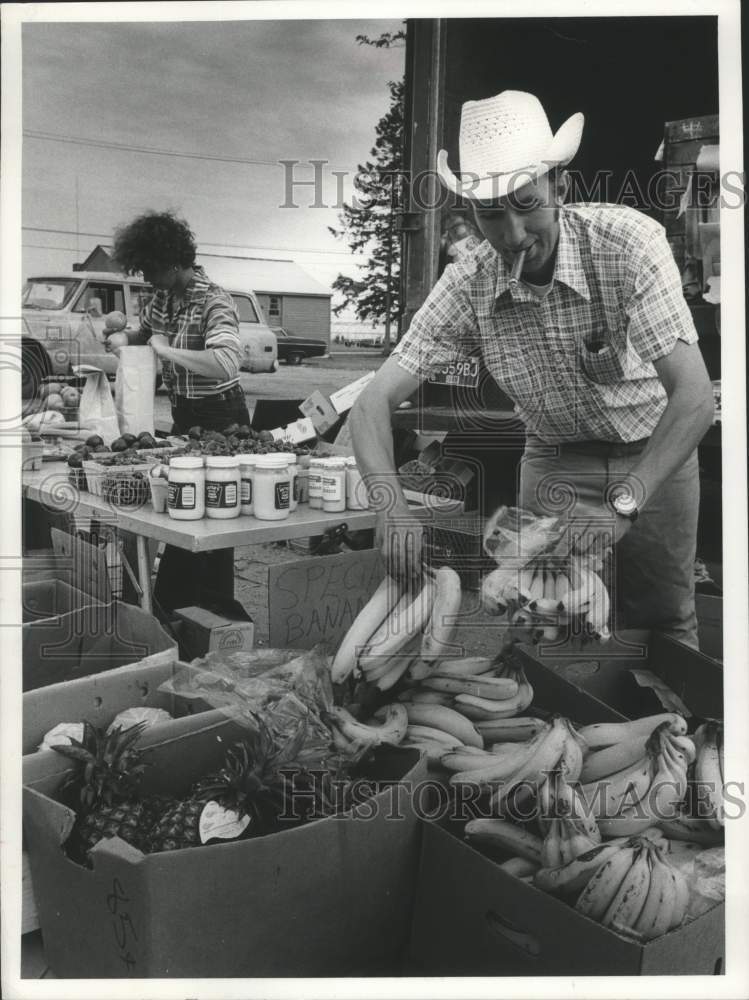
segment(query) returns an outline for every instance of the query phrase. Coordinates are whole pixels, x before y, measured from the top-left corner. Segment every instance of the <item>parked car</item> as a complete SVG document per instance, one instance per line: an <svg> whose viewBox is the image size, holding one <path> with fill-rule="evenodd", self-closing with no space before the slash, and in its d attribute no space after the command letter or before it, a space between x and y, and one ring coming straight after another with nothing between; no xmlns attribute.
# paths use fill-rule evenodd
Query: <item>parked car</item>
<svg viewBox="0 0 749 1000"><path fill-rule="evenodd" d="M34 378L37 371L44 375L68 373L71 365L88 364L102 369L112 378L116 373L118 358L105 349L105 316L112 311L122 312L127 320L126 331L138 329L140 312L153 293L151 287L141 280L108 272L81 272L33 277L27 280L22 295L24 379ZM278 369L277 338L264 321L262 311L253 291L229 290L238 311L240 324L241 369L252 372L272 372Z"/></svg>
<svg viewBox="0 0 749 1000"><path fill-rule="evenodd" d="M279 360L291 365L300 365L304 359L314 357L327 357L329 352L327 342L317 339L296 337L291 335L281 327L273 327L272 331L276 334L278 355Z"/></svg>

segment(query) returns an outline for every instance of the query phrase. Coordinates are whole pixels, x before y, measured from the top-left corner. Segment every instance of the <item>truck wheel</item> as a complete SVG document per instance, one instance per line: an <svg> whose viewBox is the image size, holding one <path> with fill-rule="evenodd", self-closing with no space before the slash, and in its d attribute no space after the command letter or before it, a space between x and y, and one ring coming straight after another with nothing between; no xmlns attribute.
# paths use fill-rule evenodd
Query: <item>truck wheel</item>
<svg viewBox="0 0 749 1000"><path fill-rule="evenodd" d="M287 363L290 365L301 365L304 358L303 354L295 352L288 355Z"/></svg>
<svg viewBox="0 0 749 1000"><path fill-rule="evenodd" d="M36 339L23 337L21 346L22 382L22 398L27 399L41 399L41 387L44 378L52 375L52 363L44 347Z"/></svg>

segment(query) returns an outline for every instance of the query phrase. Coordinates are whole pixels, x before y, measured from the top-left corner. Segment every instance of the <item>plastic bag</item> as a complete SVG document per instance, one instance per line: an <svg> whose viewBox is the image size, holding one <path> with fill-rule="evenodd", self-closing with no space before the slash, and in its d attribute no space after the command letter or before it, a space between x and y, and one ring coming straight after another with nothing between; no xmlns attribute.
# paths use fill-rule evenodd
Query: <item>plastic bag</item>
<svg viewBox="0 0 749 1000"><path fill-rule="evenodd" d="M107 447L121 434L117 414L108 382L103 371L83 367L79 370L86 375L86 380L81 393L78 418L81 425L100 435Z"/></svg>
<svg viewBox="0 0 749 1000"><path fill-rule="evenodd" d="M322 714L333 706L333 694L328 661L323 646L307 651L280 649L259 649L230 653L212 652L179 668L172 677L160 686L159 691L189 698L198 698L217 708L225 710L234 720L251 728L255 727L254 716L261 715L266 723L280 736L292 737L302 723L307 729L299 760L307 764L330 756L330 729L322 720Z"/></svg>
<svg viewBox="0 0 749 1000"><path fill-rule="evenodd" d="M689 900L685 921L692 921L725 899L725 847L702 848L698 845L687 842L671 841L667 860L685 876L689 889Z"/></svg>
<svg viewBox="0 0 749 1000"><path fill-rule="evenodd" d="M483 540L484 551L500 565L507 559L530 561L533 557L554 547L560 542L567 528L567 524L557 517L540 517L522 509L502 506L486 521Z"/></svg>

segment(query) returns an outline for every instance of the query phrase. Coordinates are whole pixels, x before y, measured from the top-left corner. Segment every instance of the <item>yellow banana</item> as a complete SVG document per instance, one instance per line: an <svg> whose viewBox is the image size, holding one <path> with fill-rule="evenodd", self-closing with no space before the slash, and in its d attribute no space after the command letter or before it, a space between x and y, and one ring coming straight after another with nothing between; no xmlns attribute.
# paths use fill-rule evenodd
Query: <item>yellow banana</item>
<svg viewBox="0 0 749 1000"><path fill-rule="evenodd" d="M695 760L694 776L698 791L699 802L706 801L708 808L707 820L714 828L719 829L723 826L724 818L723 787L721 778L720 759L718 744L718 727L716 723L707 723L702 726L700 751Z"/></svg>
<svg viewBox="0 0 749 1000"><path fill-rule="evenodd" d="M610 637L608 624L610 609L610 600L608 592L602 579L591 567L581 567L581 573L587 576L588 600L587 623L594 636L603 641L607 641Z"/></svg>
<svg viewBox="0 0 749 1000"><path fill-rule="evenodd" d="M686 721L679 714L668 712L620 723L598 723L582 727L579 732L591 750L608 747L635 736L642 736L643 740L647 739L662 722L670 722L669 730L676 735L682 735L686 733L687 727Z"/></svg>
<svg viewBox="0 0 749 1000"><path fill-rule="evenodd" d="M390 613L400 597L400 587L395 580L386 576L362 610L357 616L341 642L331 664L331 678L334 683L342 683L356 667L359 655L365 648L374 631L378 628Z"/></svg>
<svg viewBox="0 0 749 1000"><path fill-rule="evenodd" d="M557 573L555 581L555 589L554 598L562 611L566 610L566 603L571 587L571 583L569 577L563 570Z"/></svg>
<svg viewBox="0 0 749 1000"><path fill-rule="evenodd" d="M524 762L530 758L531 752L515 743L511 750L501 756L492 754L493 760L472 762L468 769L454 773L450 779L450 784L455 785L465 784L472 785L491 785L505 780L514 775Z"/></svg>
<svg viewBox="0 0 749 1000"><path fill-rule="evenodd" d="M417 749L425 754L429 764L437 767L440 763L441 758L445 751L445 745L442 741L438 741L413 737L408 737L402 742L401 746Z"/></svg>
<svg viewBox="0 0 749 1000"><path fill-rule="evenodd" d="M408 657L403 657L400 661L396 660L390 670L375 681L375 685L379 691L386 691L392 688L400 679L406 671L411 661Z"/></svg>
<svg viewBox="0 0 749 1000"><path fill-rule="evenodd" d="M704 818L691 817L681 813L672 819L657 819L656 823L668 839L683 841L708 846L715 846L721 843L723 839L722 831L715 830Z"/></svg>
<svg viewBox="0 0 749 1000"><path fill-rule="evenodd" d="M430 704L448 706L452 706L454 700L452 695L435 691L412 689L408 689L398 694L398 701L406 703L421 704Z"/></svg>
<svg viewBox="0 0 749 1000"><path fill-rule="evenodd" d="M420 725L437 729L457 738L464 744L483 749L483 740L471 722L459 713L450 708L438 705L420 704L406 704L406 708L410 725Z"/></svg>
<svg viewBox="0 0 749 1000"><path fill-rule="evenodd" d="M421 644L420 659L427 663L432 662L449 652L458 650L451 641L455 631L457 618L460 611L462 594L460 577L456 571L448 566L443 566L434 571L434 599L430 615L425 627Z"/></svg>
<svg viewBox="0 0 749 1000"><path fill-rule="evenodd" d="M527 876L532 876L538 869L538 864L532 860L518 856L509 859L498 866L507 873L520 878Z"/></svg>
<svg viewBox="0 0 749 1000"><path fill-rule="evenodd" d="M443 748L443 753L450 749L458 747L463 748L464 744L457 738L441 730L432 727L415 724L411 725L409 723L406 734L409 739L423 739L440 743Z"/></svg>
<svg viewBox="0 0 749 1000"><path fill-rule="evenodd" d="M639 735L635 735L612 745L590 753L584 759L580 775L580 781L586 784L599 780L623 770L640 760L644 756L646 739Z"/></svg>
<svg viewBox="0 0 749 1000"><path fill-rule="evenodd" d="M500 819L486 818L470 820L466 825L464 832L466 839L473 841L482 845L501 849L532 861L536 864L540 864L542 841L532 833L511 822Z"/></svg>
<svg viewBox="0 0 749 1000"><path fill-rule="evenodd" d="M366 745L378 745L384 743L398 744L405 738L408 720L405 707L400 704L393 704L388 707L387 717L383 725L373 726L359 722L345 709L341 707L333 707L328 714L339 730L350 740Z"/></svg>
<svg viewBox="0 0 749 1000"><path fill-rule="evenodd" d="M445 769L453 773L466 772L479 767L484 764L494 763L494 755L487 751L476 751L476 747L462 747L448 750L443 753L440 762Z"/></svg>
<svg viewBox="0 0 749 1000"><path fill-rule="evenodd" d="M532 587L535 574L535 567L532 565L526 565L520 572L518 582L518 590L521 604L524 604L533 599L532 594Z"/></svg>
<svg viewBox="0 0 749 1000"><path fill-rule="evenodd" d="M650 756L646 754L634 764L600 781L580 786L585 801L590 807L600 826L603 819L619 816L624 804L635 805L649 792L653 773L653 765ZM624 836L639 831L623 831ZM649 821L645 826L652 825Z"/></svg>
<svg viewBox="0 0 749 1000"><path fill-rule="evenodd" d="M627 930L632 928L641 914L646 901L650 883L650 866L649 862L650 848L643 846L635 855L631 866L602 919L602 923L615 929Z"/></svg>
<svg viewBox="0 0 749 1000"><path fill-rule="evenodd" d="M560 762L560 770L568 781L578 781L581 772L584 758L582 741L569 722L565 720L567 731L564 750Z"/></svg>
<svg viewBox="0 0 749 1000"><path fill-rule="evenodd" d="M509 777L504 785L492 797L492 806L501 806L520 783L535 784L541 781L548 773L557 767L564 748L565 736L567 732L565 720L555 717L548 731L542 734L529 758L521 764L513 775Z"/></svg>
<svg viewBox="0 0 749 1000"><path fill-rule="evenodd" d="M544 598L544 579L543 570L538 564L534 564L533 571L528 588L528 603Z"/></svg>
<svg viewBox="0 0 749 1000"><path fill-rule="evenodd" d="M493 662L491 658L482 656L466 656L461 658L441 658L437 661L436 670L441 674L452 676L463 676L474 677L490 673L493 669Z"/></svg>
<svg viewBox="0 0 749 1000"><path fill-rule="evenodd" d="M679 927L682 923L686 914L689 900L689 889L687 881L683 873L666 861L675 884L675 903L669 929L673 929Z"/></svg>
<svg viewBox="0 0 749 1000"><path fill-rule="evenodd" d="M495 702L503 702L513 698L518 694L519 688L517 682L509 678L484 676L478 677L452 676L440 671L423 680L423 686L429 689L457 695L462 694L469 695Z"/></svg>
<svg viewBox="0 0 749 1000"><path fill-rule="evenodd" d="M646 940L652 940L666 933L670 928L675 906L676 896L675 882L672 876L670 867L662 859L660 852L651 850L648 861L650 868L650 882L646 899L643 907L632 928Z"/></svg>
<svg viewBox="0 0 749 1000"><path fill-rule="evenodd" d="M694 741L688 736L670 734L670 742L675 751L683 755L687 766L695 762L696 758L696 749Z"/></svg>
<svg viewBox="0 0 749 1000"><path fill-rule="evenodd" d="M505 742L523 742L535 736L549 728L549 724L543 720L532 717L513 717L515 718L502 719L477 723L476 728L484 738L485 744L492 741Z"/></svg>
<svg viewBox="0 0 749 1000"><path fill-rule="evenodd" d="M428 577L424 577L423 585L417 594L407 593L402 596L393 610L379 627L375 630L359 660L360 667L366 674L369 668L400 651L420 633L430 614L434 597L435 585Z"/></svg>
<svg viewBox="0 0 749 1000"><path fill-rule="evenodd" d="M632 865L636 848L622 845L595 873L588 882L575 904L576 909L580 912L594 920L601 921L606 913L613 899Z"/></svg>
<svg viewBox="0 0 749 1000"><path fill-rule="evenodd" d="M540 888L551 893L568 894L578 893L582 891L596 872L627 842L627 838L617 838L598 845L579 855L569 863L552 868L541 868L534 877L535 884Z"/></svg>
<svg viewBox="0 0 749 1000"><path fill-rule="evenodd" d="M551 868L559 866L563 863L561 844L561 840L560 819L554 818L551 822L543 842L541 853L541 865L545 868Z"/></svg>

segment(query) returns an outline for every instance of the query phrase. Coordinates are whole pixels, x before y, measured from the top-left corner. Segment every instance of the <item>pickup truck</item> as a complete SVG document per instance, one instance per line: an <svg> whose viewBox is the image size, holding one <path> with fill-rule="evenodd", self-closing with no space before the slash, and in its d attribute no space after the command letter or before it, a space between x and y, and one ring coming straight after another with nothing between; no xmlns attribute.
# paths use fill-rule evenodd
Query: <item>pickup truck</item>
<svg viewBox="0 0 749 1000"><path fill-rule="evenodd" d="M127 318L126 330L138 328L140 310L152 295L152 289L142 280L109 272L87 272L79 271L28 278L23 290L22 307L24 334L22 341L23 378L31 390L44 376L67 373L71 365L88 364L102 369L111 379L116 375L117 356L105 350L105 315L112 311L119 311ZM276 338L264 321L261 307L252 291L229 289L239 314L240 354L240 369L252 372L273 372L277 370ZM157 374L157 385L162 381Z"/></svg>
<svg viewBox="0 0 749 1000"><path fill-rule="evenodd" d="M290 365L300 365L305 358L328 356L328 344L322 340L290 336L286 330L280 327L271 328L276 335L277 341L278 359Z"/></svg>

